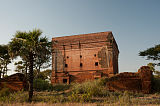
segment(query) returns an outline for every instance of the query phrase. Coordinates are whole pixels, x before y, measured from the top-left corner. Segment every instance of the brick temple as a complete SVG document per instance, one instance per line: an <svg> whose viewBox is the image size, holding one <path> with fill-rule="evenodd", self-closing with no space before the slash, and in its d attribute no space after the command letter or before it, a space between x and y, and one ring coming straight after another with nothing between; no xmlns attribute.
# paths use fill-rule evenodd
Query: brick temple
<svg viewBox="0 0 160 106"><path fill-rule="evenodd" d="M52 38L52 73L51 82L52 84L57 83L69 83L67 84L74 82L82 82L86 80L91 80L100 78L106 76L104 77L109 77L114 75L119 72L118 71L118 58L119 52L117 44L113 36L112 32L100 32L96 33L84 34L70 36L58 37Z"/></svg>

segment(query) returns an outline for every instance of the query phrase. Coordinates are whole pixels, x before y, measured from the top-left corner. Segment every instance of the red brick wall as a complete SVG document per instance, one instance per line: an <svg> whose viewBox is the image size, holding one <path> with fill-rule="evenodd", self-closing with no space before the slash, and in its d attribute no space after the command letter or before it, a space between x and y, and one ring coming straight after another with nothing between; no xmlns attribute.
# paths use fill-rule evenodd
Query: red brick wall
<svg viewBox="0 0 160 106"><path fill-rule="evenodd" d="M150 93L151 93L151 86L152 72L148 66L142 66L138 71L137 73L126 72L122 73L119 74L108 79L108 82L106 84L108 89L112 91L125 91L125 90L137 92Z"/></svg>
<svg viewBox="0 0 160 106"><path fill-rule="evenodd" d="M119 53L117 45L113 37L112 32L102 32L100 33L87 34L72 36L60 37L52 39L53 46L52 61L52 71L53 69L51 82L54 83L60 83L64 82L62 80L67 76L69 81L66 83L75 82L82 82L85 80L91 80L95 78L97 73L97 71L100 75L96 76L99 77L108 76L113 74L118 73L118 53ZM66 74L63 73L68 73Z"/></svg>
<svg viewBox="0 0 160 106"><path fill-rule="evenodd" d="M28 89L28 86L27 81L24 75L25 74L17 73L15 74L14 74L10 76L0 79L0 90L5 87L6 88L8 88L13 91L19 91L23 89L26 90Z"/></svg>

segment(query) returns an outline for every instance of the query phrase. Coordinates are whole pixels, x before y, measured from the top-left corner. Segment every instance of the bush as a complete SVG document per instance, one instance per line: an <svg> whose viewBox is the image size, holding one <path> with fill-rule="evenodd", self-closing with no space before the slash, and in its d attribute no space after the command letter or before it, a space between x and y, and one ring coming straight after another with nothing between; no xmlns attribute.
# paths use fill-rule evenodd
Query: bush
<svg viewBox="0 0 160 106"><path fill-rule="evenodd" d="M46 90L51 91L53 88L53 86L47 81L40 79L35 79L33 83L33 86L34 90L38 91L42 91Z"/></svg>
<svg viewBox="0 0 160 106"><path fill-rule="evenodd" d="M69 101L72 102L79 102L80 100L80 96L77 94L79 93L73 92L72 93L70 96L68 96Z"/></svg>
<svg viewBox="0 0 160 106"><path fill-rule="evenodd" d="M29 101L28 100L28 92L20 91L17 92L11 93L7 96L1 97L0 98L0 102L9 103L21 103Z"/></svg>
<svg viewBox="0 0 160 106"><path fill-rule="evenodd" d="M72 93L69 97L68 95L68 100L71 102L87 102L91 101L92 96L91 95L86 93L82 94L78 94L77 92L72 92Z"/></svg>
<svg viewBox="0 0 160 106"><path fill-rule="evenodd" d="M53 86L53 90L58 92L59 91L63 91L67 90L72 86L68 84L56 84L54 85Z"/></svg>
<svg viewBox="0 0 160 106"><path fill-rule="evenodd" d="M128 91L124 91L126 92L122 93L122 95L119 95L119 100L120 104L126 105L124 104L130 104L131 102L131 96L129 92Z"/></svg>
<svg viewBox="0 0 160 106"><path fill-rule="evenodd" d="M83 83L80 84L80 83L73 84L72 92L70 96L69 95L69 100L72 102L87 102L91 101L91 98L94 97L102 96L106 96L111 95L108 93L110 92L106 90L105 87L106 83L106 79L105 78L101 78L103 79L100 79L92 81L87 81Z"/></svg>
<svg viewBox="0 0 160 106"><path fill-rule="evenodd" d="M77 93L80 94L87 94L93 96L101 96L105 93L101 91L105 91L103 90L104 88L104 79L99 79L97 80L91 81L87 81L81 84L74 84L73 89L72 91Z"/></svg>
<svg viewBox="0 0 160 106"><path fill-rule="evenodd" d="M7 96L10 94L10 89L8 88L2 88L0 91L0 97Z"/></svg>
<svg viewBox="0 0 160 106"><path fill-rule="evenodd" d="M73 86L71 95L69 97L69 101L74 102L89 102L94 101L94 97L103 97L108 98L104 101L114 102L119 100L118 99L119 95L123 94L120 92L111 92L106 89L106 83L108 79L106 78L102 78L97 80L91 81L87 81L83 83L79 84L78 82L78 84L74 84Z"/></svg>
<svg viewBox="0 0 160 106"><path fill-rule="evenodd" d="M159 92L160 94L160 77L157 77L153 76L152 83L152 88L153 92Z"/></svg>

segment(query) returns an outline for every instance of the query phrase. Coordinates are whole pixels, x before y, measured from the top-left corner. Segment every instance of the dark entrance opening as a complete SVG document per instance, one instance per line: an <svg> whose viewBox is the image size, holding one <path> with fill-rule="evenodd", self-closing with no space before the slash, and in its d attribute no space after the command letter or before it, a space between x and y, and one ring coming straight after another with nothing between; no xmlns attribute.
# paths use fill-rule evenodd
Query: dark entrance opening
<svg viewBox="0 0 160 106"><path fill-rule="evenodd" d="M82 65L84 64L80 63L80 67L84 66Z"/></svg>
<svg viewBox="0 0 160 106"><path fill-rule="evenodd" d="M67 83L67 79L63 79L63 83Z"/></svg>
<svg viewBox="0 0 160 106"><path fill-rule="evenodd" d="M68 66L68 64L65 64L66 69Z"/></svg>
<svg viewBox="0 0 160 106"><path fill-rule="evenodd" d="M95 66L98 66L98 62L95 62Z"/></svg>
<svg viewBox="0 0 160 106"><path fill-rule="evenodd" d="M100 78L95 77L97 78L93 78L97 80L98 79Z"/></svg>

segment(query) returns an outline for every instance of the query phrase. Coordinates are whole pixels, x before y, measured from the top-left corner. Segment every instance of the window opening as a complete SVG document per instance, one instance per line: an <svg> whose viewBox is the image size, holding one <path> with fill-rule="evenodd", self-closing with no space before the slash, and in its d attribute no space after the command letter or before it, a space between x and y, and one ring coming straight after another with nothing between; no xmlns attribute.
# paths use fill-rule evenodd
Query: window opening
<svg viewBox="0 0 160 106"><path fill-rule="evenodd" d="M65 64L65 67L68 67L68 64Z"/></svg>
<svg viewBox="0 0 160 106"><path fill-rule="evenodd" d="M82 58L82 55L80 55L80 58Z"/></svg>
<svg viewBox="0 0 160 106"><path fill-rule="evenodd" d="M67 83L67 79L63 79L63 83Z"/></svg>
<svg viewBox="0 0 160 106"><path fill-rule="evenodd" d="M95 62L95 66L98 66L98 62Z"/></svg>
<svg viewBox="0 0 160 106"><path fill-rule="evenodd" d="M80 63L80 67L84 66L82 65L84 64Z"/></svg>

